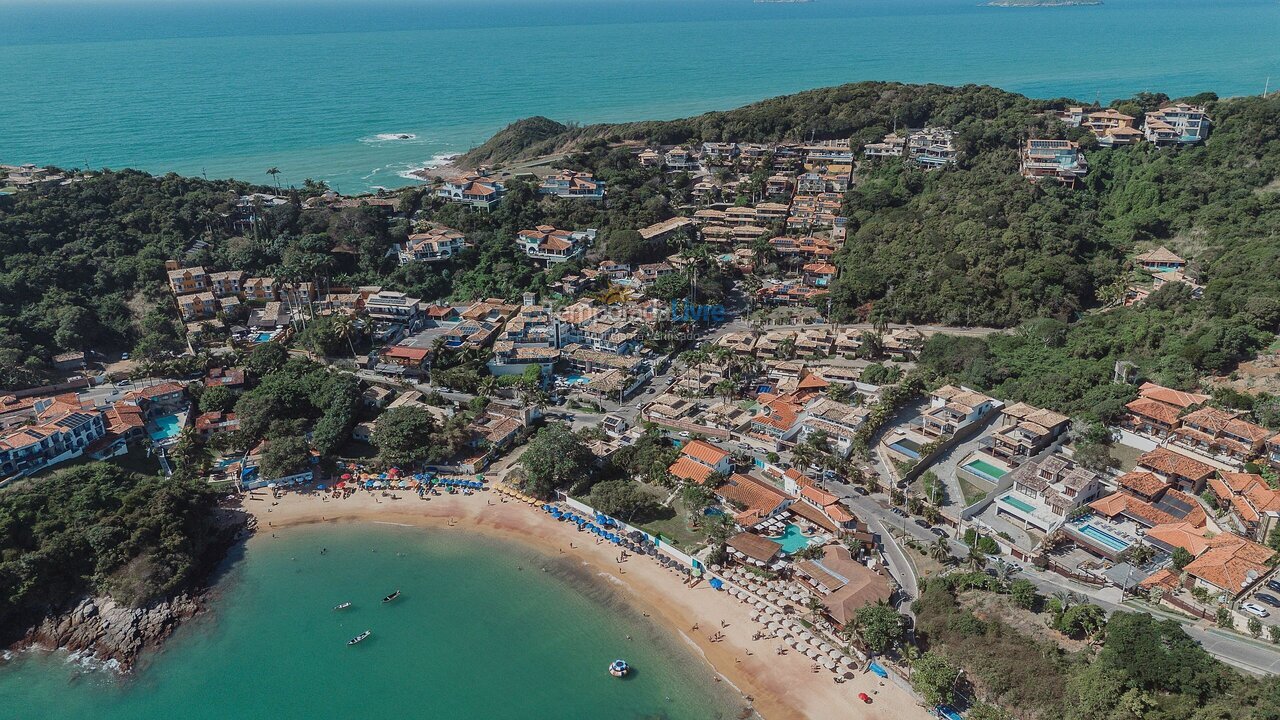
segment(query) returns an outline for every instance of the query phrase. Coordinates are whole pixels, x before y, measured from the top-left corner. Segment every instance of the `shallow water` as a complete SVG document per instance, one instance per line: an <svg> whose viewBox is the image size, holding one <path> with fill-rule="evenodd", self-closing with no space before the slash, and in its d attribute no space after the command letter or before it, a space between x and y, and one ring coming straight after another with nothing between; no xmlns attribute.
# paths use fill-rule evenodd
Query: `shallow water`
<svg viewBox="0 0 1280 720"><path fill-rule="evenodd" d="M62 654L30 654L0 670L0 718L170 719L411 717L416 718L632 718L699 719L736 717L744 703L713 680L712 670L680 642L622 603L611 589L568 561L543 556L516 545L452 530L428 530L381 525L294 528L277 538L258 538L222 578L211 612L183 627L164 649L128 680L83 670ZM608 675L607 665L620 656L637 668L634 677L621 681ZM369 628L374 634L350 648L346 641ZM402 597L385 605L380 598L398 588ZM344 600L354 604L345 611L331 609Z"/></svg>
<svg viewBox="0 0 1280 720"><path fill-rule="evenodd" d="M973 0L819 0L806 4L759 4L744 0L30 0L0 1L0 162L143 168L274 183L265 170L278 166L282 185L322 179L347 192L409 183L402 173L475 145L514 119L539 114L563 121L593 122L678 117L805 89L861 80L990 84L1039 97L1067 96L1104 102L1148 89L1176 96L1210 90L1226 95L1260 93L1269 75L1280 86L1280 4L1274 0L1108 0L1103 5L1054 8L989 8Z"/></svg>

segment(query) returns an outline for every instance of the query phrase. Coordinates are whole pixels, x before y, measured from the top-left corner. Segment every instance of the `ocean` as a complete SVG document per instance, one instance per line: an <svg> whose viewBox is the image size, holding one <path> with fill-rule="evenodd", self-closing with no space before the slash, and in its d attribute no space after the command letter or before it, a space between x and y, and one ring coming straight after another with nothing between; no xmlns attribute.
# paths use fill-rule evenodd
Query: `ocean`
<svg viewBox="0 0 1280 720"><path fill-rule="evenodd" d="M28 654L0 670L0 718L135 720L166 718L225 720L229 718L484 718L491 720L598 718L613 720L710 720L736 718L743 704L688 647L617 599L613 591L562 559L540 556L522 547L463 532L366 524L299 528L254 540L220 583L210 612L188 623L132 677L123 679L67 661L66 654ZM607 675L608 664L620 656L636 668L632 678L619 680ZM347 641L368 628L373 634L359 645L347 646ZM386 605L380 598L398 588L403 594ZM331 609L344 600L354 604L342 612Z"/></svg>
<svg viewBox="0 0 1280 720"><path fill-rule="evenodd" d="M811 88L862 80L989 84L1039 97L1069 96L1092 103L1154 90L1174 96L1212 90L1224 96L1262 92L1269 76L1280 87L1280 2L1270 0L1106 0L1103 5L1048 8L986 8L974 0L818 0L800 5L737 0L0 0L0 162L142 169L273 183L265 170L279 167L281 183L299 185L306 178L323 180L347 193L407 184L405 173L476 145L512 120L536 114L579 123L679 117Z"/></svg>

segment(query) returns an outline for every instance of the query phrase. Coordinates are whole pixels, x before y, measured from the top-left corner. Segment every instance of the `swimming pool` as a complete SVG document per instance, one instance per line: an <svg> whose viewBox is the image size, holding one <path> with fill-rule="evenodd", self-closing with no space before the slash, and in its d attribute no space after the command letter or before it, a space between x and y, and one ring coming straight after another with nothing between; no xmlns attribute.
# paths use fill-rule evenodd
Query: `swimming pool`
<svg viewBox="0 0 1280 720"><path fill-rule="evenodd" d="M993 465L981 459L972 461L962 466L980 477L995 481L1001 479L1008 471Z"/></svg>
<svg viewBox="0 0 1280 720"><path fill-rule="evenodd" d="M155 430L150 431L149 435L153 442L161 442L178 436L181 432L181 424L178 415L168 415L156 418L152 423L156 426Z"/></svg>
<svg viewBox="0 0 1280 720"><path fill-rule="evenodd" d="M576 374L572 374L565 377L565 383L571 385L586 384L590 382L590 379L584 376Z"/></svg>
<svg viewBox="0 0 1280 720"><path fill-rule="evenodd" d="M1128 548L1130 543L1111 534L1089 524L1080 524L1075 527L1076 531L1088 538L1096 541L1116 552L1121 552Z"/></svg>
<svg viewBox="0 0 1280 720"><path fill-rule="evenodd" d="M910 439L903 438L894 442L889 445L890 448L912 459L920 459L919 451L922 447Z"/></svg>
<svg viewBox="0 0 1280 720"><path fill-rule="evenodd" d="M1026 513L1031 513L1036 509L1027 503L1011 495L1007 495L1001 498L1001 501Z"/></svg>
<svg viewBox="0 0 1280 720"><path fill-rule="evenodd" d="M260 332L254 336L253 341L256 343L260 344L268 342L273 339L275 333L271 332Z"/></svg>
<svg viewBox="0 0 1280 720"><path fill-rule="evenodd" d="M793 523L788 523L785 528L785 532L779 537L769 539L781 546L783 551L787 553L794 553L807 547L812 538L802 533L800 527Z"/></svg>

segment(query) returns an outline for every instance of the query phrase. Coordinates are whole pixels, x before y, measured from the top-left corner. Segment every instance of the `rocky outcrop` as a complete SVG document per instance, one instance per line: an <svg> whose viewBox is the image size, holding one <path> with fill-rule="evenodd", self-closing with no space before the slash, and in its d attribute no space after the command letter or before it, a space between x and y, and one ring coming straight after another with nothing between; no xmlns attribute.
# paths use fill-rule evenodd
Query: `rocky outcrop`
<svg viewBox="0 0 1280 720"><path fill-rule="evenodd" d="M199 612L203 605L198 598L185 594L137 608L119 604L108 597L85 598L69 611L48 617L30 631L18 647L35 647L49 650L62 649L81 655L87 655L125 671L130 670L142 651L156 646L169 637L179 624Z"/></svg>

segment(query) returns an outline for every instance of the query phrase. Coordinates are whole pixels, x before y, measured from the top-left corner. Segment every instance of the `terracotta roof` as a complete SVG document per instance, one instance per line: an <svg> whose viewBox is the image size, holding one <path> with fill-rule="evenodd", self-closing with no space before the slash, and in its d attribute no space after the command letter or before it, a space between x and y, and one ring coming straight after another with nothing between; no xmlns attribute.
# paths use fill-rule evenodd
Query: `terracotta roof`
<svg viewBox="0 0 1280 720"><path fill-rule="evenodd" d="M747 475L734 473L725 484L716 489L715 493L724 500L745 506L747 512L759 517L765 516L791 497L780 490L762 481Z"/></svg>
<svg viewBox="0 0 1280 720"><path fill-rule="evenodd" d="M682 479L700 484L705 483L707 479L714 471L711 467L704 465L684 456L680 456L668 469L669 473Z"/></svg>
<svg viewBox="0 0 1280 720"><path fill-rule="evenodd" d="M1273 569L1267 563L1277 553L1269 548L1231 533L1224 533L1209 540L1210 549L1183 568L1185 572L1219 588L1237 594Z"/></svg>
<svg viewBox="0 0 1280 720"><path fill-rule="evenodd" d="M431 351L426 348L418 348L406 346L394 346L386 349L383 353L384 358L402 359L420 362L424 360L429 356Z"/></svg>
<svg viewBox="0 0 1280 720"><path fill-rule="evenodd" d="M1216 472L1215 468L1207 464L1163 447L1159 447L1139 457L1138 466L1167 476L1172 475L1187 478L1195 482L1207 479Z"/></svg>
<svg viewBox="0 0 1280 720"><path fill-rule="evenodd" d="M1268 430L1253 423L1240 419L1236 414L1216 408L1206 407L1195 411L1183 417L1183 424L1194 424L1212 430L1216 433L1225 432L1244 438L1256 443L1264 440L1271 434Z"/></svg>
<svg viewBox="0 0 1280 720"><path fill-rule="evenodd" d="M1199 555L1209 547L1209 542L1205 535L1205 529L1184 521L1173 523L1166 523L1149 528L1146 532L1147 538L1156 540L1169 547L1180 547L1186 550L1194 557Z"/></svg>
<svg viewBox="0 0 1280 720"><path fill-rule="evenodd" d="M701 440L692 440L683 447L682 454L708 466L714 467L730 456L729 453Z"/></svg>
<svg viewBox="0 0 1280 720"><path fill-rule="evenodd" d="M1151 398L1141 397L1126 404L1126 408L1136 415L1156 420L1167 425L1173 425L1177 423L1181 412L1180 408Z"/></svg>
<svg viewBox="0 0 1280 720"><path fill-rule="evenodd" d="M1162 263L1185 263L1185 260L1165 247L1161 246L1155 250L1135 256L1139 262Z"/></svg>
<svg viewBox="0 0 1280 720"><path fill-rule="evenodd" d="M144 399L151 399L174 393L179 393L183 391L183 386L173 382L165 382L157 385L141 388L131 391L129 395Z"/></svg>
<svg viewBox="0 0 1280 720"><path fill-rule="evenodd" d="M1168 568L1164 568L1151 575L1139 582L1138 586L1143 588L1152 589L1158 587L1168 591L1175 591L1178 587L1178 582L1179 574Z"/></svg>
<svg viewBox="0 0 1280 720"><path fill-rule="evenodd" d="M1168 483L1162 480L1150 472L1132 471L1120 477L1116 482L1120 487L1132 490L1144 496L1152 497L1168 487Z"/></svg>
<svg viewBox="0 0 1280 720"><path fill-rule="evenodd" d="M828 593L821 599L832 618L842 625L847 625L853 618L857 610L880 601L887 601L892 595L892 587L887 578L854 560L850 551L841 545L827 545L820 560L803 560L796 563L796 569L827 588Z"/></svg>

